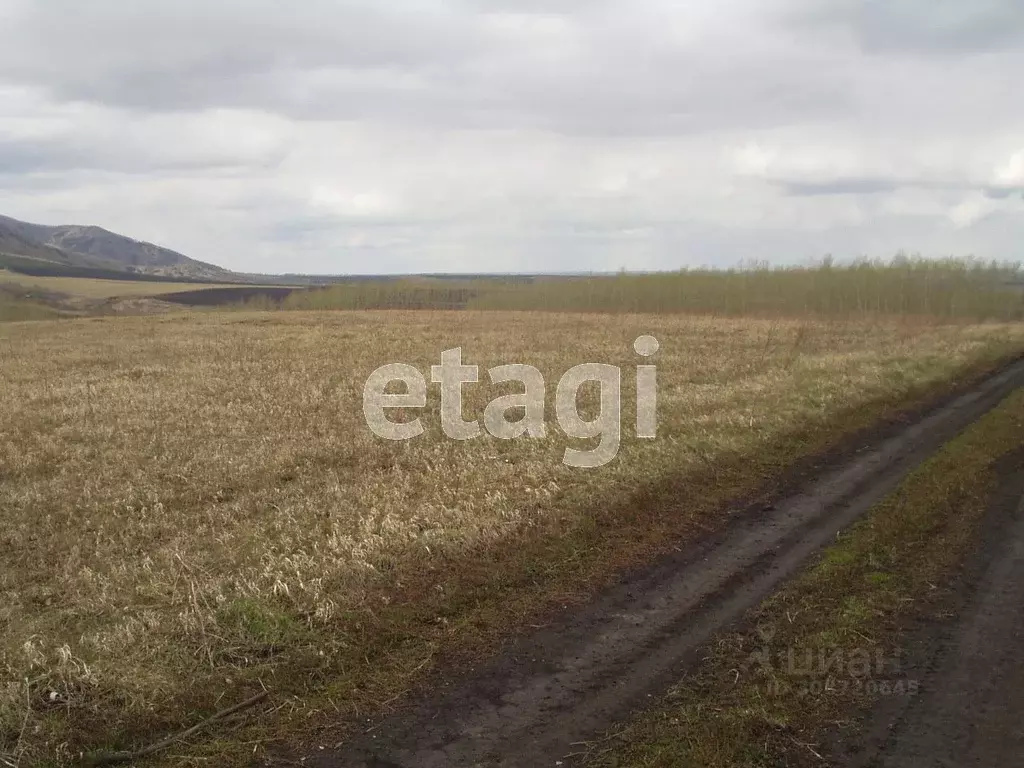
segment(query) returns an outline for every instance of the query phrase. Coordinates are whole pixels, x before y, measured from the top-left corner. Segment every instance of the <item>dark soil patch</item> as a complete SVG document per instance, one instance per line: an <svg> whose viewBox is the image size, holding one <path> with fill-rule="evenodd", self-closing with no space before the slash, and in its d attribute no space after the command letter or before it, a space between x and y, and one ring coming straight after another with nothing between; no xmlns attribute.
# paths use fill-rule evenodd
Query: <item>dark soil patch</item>
<svg viewBox="0 0 1024 768"><path fill-rule="evenodd" d="M289 287L251 286L238 286L236 287L212 288L166 294L162 294L159 298L163 301L186 306L203 307L221 306L237 304L253 299L262 298L280 302L296 291L307 289Z"/></svg>

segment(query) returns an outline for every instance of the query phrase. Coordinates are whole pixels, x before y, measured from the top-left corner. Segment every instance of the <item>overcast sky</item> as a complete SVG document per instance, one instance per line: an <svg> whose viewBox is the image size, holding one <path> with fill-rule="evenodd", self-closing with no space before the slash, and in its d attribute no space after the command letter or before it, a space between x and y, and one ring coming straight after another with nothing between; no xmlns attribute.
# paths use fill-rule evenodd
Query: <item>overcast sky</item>
<svg viewBox="0 0 1024 768"><path fill-rule="evenodd" d="M271 272L557 271L732 266L744 259L802 263L823 254L889 256L898 250L1024 259L1024 1L1012 0L301 0L0 0L0 213L39 223L92 223L237 270Z"/></svg>

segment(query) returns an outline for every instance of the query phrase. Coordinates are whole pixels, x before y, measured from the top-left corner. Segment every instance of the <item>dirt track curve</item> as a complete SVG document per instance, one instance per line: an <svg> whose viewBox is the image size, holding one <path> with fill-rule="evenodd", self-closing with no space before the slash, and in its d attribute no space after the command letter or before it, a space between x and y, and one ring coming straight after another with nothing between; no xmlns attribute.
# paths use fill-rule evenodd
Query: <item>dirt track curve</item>
<svg viewBox="0 0 1024 768"><path fill-rule="evenodd" d="M302 762L320 768L458 768L473 766L571 766L582 743L625 719L680 678L712 635L736 621L791 576L814 554L898 485L907 473L1024 383L1024 361L1019 362L891 437L860 452L768 510L753 510L738 516L723 531L616 584L579 609L573 609L536 633L511 641L499 656L388 718L337 751L319 751ZM1024 553L1014 548L992 576L1001 586L978 610L999 612L1015 604L1015 620L995 629L1020 633L1024 628L1020 598L1024 596ZM990 642L983 622L980 634L967 634L950 661ZM930 703L955 721L957 702L955 685ZM1006 677L1020 692L1024 667L1004 658ZM941 765L945 763L906 761L893 752L892 760L878 765ZM913 749L913 726L899 748ZM979 690L978 704L999 705ZM971 667L963 667L960 680L973 680Z"/></svg>

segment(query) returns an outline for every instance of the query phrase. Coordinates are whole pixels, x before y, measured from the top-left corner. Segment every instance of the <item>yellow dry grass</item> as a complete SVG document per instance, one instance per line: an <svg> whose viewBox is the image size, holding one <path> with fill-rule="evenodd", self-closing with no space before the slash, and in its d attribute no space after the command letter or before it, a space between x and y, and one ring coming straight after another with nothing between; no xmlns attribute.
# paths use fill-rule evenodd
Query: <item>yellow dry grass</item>
<svg viewBox="0 0 1024 768"><path fill-rule="evenodd" d="M165 294L231 286L223 284L133 281L129 280L111 280L90 278L23 275L0 269L0 283L14 284L29 288L34 287L49 291L87 299L105 299L117 297L158 296Z"/></svg>
<svg viewBox="0 0 1024 768"><path fill-rule="evenodd" d="M844 413L874 414L971 369L988 366L1024 349L1024 325L924 325L484 312L203 313L0 325L0 748L0 753L31 761L72 762L79 747L123 742L148 728L158 733L191 723L193 706L205 712L234 687L258 677L272 688L302 694L318 691L380 649L363 646L367 626L386 614L390 601L414 588L417 571L490 546L509 553L537 532L569 536L633 490L689 473L707 483L696 494L720 495L714 469L727 458L747 457L755 475L763 456L794 434L828 432ZM623 443L618 459L598 471L571 469L560 463L567 440L554 430L545 440L451 442L440 434L436 385L422 417L428 433L409 443L387 443L371 435L363 420L361 392L368 373L386 362L408 362L429 376L443 349L462 346L464 362L487 367L516 362L533 364L546 375L550 416L555 383L568 367L585 362L609 363L623 368ZM644 333L659 338L659 440L638 441L631 430L633 340ZM453 572L430 588L454 625L470 609ZM466 412L472 419L501 391L485 383L467 387ZM410 624L407 647L417 651L418 629ZM794 456L813 450L815 443L793 447ZM351 693L344 684L331 689L342 699Z"/></svg>

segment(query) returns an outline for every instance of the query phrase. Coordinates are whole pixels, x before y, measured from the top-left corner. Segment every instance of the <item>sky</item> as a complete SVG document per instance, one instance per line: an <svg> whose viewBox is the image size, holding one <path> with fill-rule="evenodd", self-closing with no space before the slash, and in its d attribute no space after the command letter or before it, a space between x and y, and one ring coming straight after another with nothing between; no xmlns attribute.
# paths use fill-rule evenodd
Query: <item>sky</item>
<svg viewBox="0 0 1024 768"><path fill-rule="evenodd" d="M754 261L803 264L818 258L889 257L900 251L1014 260L1024 258L1024 2L1015 0L390 0L18 0L0 0L0 213L42 224L94 224L232 269L268 273L551 272L731 267Z"/></svg>

